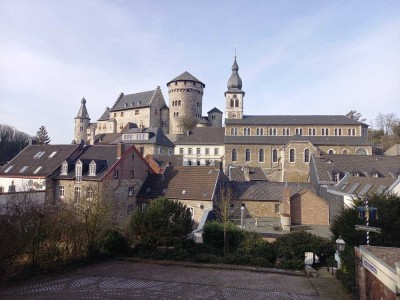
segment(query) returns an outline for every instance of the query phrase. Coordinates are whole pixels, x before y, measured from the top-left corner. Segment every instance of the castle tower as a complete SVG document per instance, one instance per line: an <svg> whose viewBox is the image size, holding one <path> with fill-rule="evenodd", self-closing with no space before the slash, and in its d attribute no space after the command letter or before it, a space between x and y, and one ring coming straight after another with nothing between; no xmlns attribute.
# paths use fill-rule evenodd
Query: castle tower
<svg viewBox="0 0 400 300"><path fill-rule="evenodd" d="M90 119L86 108L86 102L85 98L82 98L81 103L81 105L78 113L75 119L75 120L74 141L79 144L82 139L86 144L87 142L87 129L90 123Z"/></svg>
<svg viewBox="0 0 400 300"><path fill-rule="evenodd" d="M225 92L226 102L226 112L225 117L228 119L243 119L243 98L245 94L242 90L242 81L238 73L239 67L236 61L236 55L232 67L232 73L228 81L227 86L228 90Z"/></svg>
<svg viewBox="0 0 400 300"><path fill-rule="evenodd" d="M169 98L169 134L183 134L185 129L182 123L189 123L192 121L199 121L202 116L202 103L203 89L205 88L205 84L200 81L188 72L185 72L167 83Z"/></svg>
<svg viewBox="0 0 400 300"><path fill-rule="evenodd" d="M208 115L208 120L211 124L211 127L222 127L222 118L223 114L220 110L215 107L207 113Z"/></svg>

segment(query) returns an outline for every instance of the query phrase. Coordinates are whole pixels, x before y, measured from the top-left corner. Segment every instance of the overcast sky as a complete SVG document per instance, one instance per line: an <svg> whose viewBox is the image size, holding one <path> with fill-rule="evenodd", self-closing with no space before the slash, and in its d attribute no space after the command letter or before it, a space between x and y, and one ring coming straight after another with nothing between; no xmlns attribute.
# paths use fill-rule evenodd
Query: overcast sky
<svg viewBox="0 0 400 300"><path fill-rule="evenodd" d="M73 138L74 119L79 109L81 97L85 96L91 121L95 123L107 106L111 107L121 92L127 94L151 90L160 85L168 105L166 82L187 71L206 84L203 100L203 115L215 106L224 112L226 84L231 72L235 44L237 49L239 72L243 82L245 114L344 114L353 109L360 111L370 124L378 112L386 113L393 112L400 116L400 1L367 0L353 1L274 1L81 1L16 1L0 0L0 124L8 124L33 135L41 125L46 126L53 143L70 143Z"/></svg>

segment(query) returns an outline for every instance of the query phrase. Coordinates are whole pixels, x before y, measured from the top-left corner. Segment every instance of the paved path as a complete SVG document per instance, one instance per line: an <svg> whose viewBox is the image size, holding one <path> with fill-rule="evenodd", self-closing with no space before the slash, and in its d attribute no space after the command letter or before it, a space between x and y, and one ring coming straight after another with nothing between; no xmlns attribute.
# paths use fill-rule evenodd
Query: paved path
<svg viewBox="0 0 400 300"><path fill-rule="evenodd" d="M322 278L324 281L321 287L318 286L318 278L313 279L302 276L238 270L216 269L171 265L150 264L138 262L108 261L84 267L78 270L65 274L33 280L20 285L0 290L0 299L158 299L278 299L348 299L341 292L337 281L333 278Z"/></svg>

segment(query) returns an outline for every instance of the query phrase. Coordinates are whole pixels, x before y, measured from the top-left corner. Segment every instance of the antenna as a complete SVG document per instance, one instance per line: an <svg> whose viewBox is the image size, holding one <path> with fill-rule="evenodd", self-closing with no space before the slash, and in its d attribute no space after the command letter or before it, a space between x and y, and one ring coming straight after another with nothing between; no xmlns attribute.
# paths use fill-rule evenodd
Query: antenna
<svg viewBox="0 0 400 300"><path fill-rule="evenodd" d="M237 54L236 56L237 46L235 43L234 48L234 50L235 56L234 56L236 60Z"/></svg>

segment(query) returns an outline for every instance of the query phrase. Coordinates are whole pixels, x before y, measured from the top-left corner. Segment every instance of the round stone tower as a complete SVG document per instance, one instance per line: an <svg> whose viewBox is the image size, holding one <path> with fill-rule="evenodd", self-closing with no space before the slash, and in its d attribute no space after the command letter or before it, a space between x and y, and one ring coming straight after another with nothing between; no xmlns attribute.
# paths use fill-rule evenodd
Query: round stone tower
<svg viewBox="0 0 400 300"><path fill-rule="evenodd" d="M195 123L201 119L202 115L202 103L203 89L205 88L205 84L200 81L188 72L184 72L184 73L175 78L167 83L169 98L169 113L170 115L169 134L181 134L195 125Z"/></svg>
<svg viewBox="0 0 400 300"><path fill-rule="evenodd" d="M85 98L82 98L81 102L81 106L77 115L75 119L74 140L74 142L79 144L83 139L84 143L87 143L87 131L88 127L90 124L90 120L86 107L86 102Z"/></svg>

